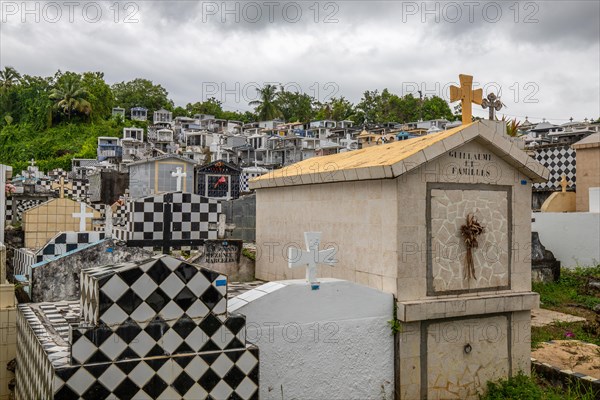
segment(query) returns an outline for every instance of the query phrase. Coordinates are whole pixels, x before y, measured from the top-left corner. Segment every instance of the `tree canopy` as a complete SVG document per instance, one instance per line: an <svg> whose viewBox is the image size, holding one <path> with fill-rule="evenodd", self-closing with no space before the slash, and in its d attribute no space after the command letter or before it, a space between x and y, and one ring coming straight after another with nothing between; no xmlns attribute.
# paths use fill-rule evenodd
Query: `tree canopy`
<svg viewBox="0 0 600 400"><path fill-rule="evenodd" d="M288 91L275 85L266 85L258 91L258 99L248 104L254 107L254 112L225 110L220 100L212 98L177 106L170 100L168 91L161 85L147 79L139 78L109 85L102 72L94 71L79 73L58 71L51 77L33 76L21 73L12 67L6 66L0 72L0 163L12 165L18 171L26 166L28 160L35 158L42 169L61 167L68 170L72 157L94 158L97 136L120 136L124 126L137 126L146 127L147 123L129 120L131 108L138 106L147 108L149 119L155 110L162 108L172 111L175 116L193 116L197 114L209 114L221 119L240 121L244 123L263 120L282 119L288 122L307 122L320 119L351 120L358 124L366 123L405 122L442 118L452 120L456 117L444 99L435 96L419 99L410 94L399 96L386 89L365 91L357 105L342 97L335 97L321 103L306 93ZM118 106L126 110L125 120L112 117L112 108Z"/></svg>

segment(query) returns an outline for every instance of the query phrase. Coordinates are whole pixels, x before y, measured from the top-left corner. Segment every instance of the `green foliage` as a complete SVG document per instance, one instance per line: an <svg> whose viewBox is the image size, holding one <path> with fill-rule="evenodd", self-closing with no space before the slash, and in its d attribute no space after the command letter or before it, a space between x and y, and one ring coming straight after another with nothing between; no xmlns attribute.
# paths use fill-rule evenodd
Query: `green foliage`
<svg viewBox="0 0 600 400"><path fill-rule="evenodd" d="M89 116L92 110L91 103L88 101L89 93L82 83L82 79L81 75L72 72L68 72L63 75L59 75L56 84L50 93L49 98L54 101L55 108L65 115L70 122L73 113L77 113Z"/></svg>
<svg viewBox="0 0 600 400"><path fill-rule="evenodd" d="M479 398L482 400L511 400L515 399L532 400L592 400L595 398L592 390L587 390L578 382L570 384L565 387L556 387L551 385L542 378L535 375L531 377L524 375L521 371L517 375L507 379L502 379L495 382L488 382L487 387L487 393Z"/></svg>
<svg viewBox="0 0 600 400"><path fill-rule="evenodd" d="M88 94L88 99L91 104L92 113L91 114L92 121L97 121L106 119L111 116L114 103L114 96L110 86L104 81L104 73L100 72L85 72L82 76L81 84Z"/></svg>
<svg viewBox="0 0 600 400"><path fill-rule="evenodd" d="M320 109L316 112L315 119L319 120L323 120L328 119L337 121L348 120L352 120L356 119L354 106L351 102L347 100L343 96L338 98L332 98L329 102L322 104L316 104Z"/></svg>
<svg viewBox="0 0 600 400"><path fill-rule="evenodd" d="M313 104L314 106L314 100L308 95L303 93L286 91L282 88L277 94L274 102L276 107L281 113L284 120L290 122L310 122L314 115Z"/></svg>
<svg viewBox="0 0 600 400"><path fill-rule="evenodd" d="M276 101L278 96L277 87L274 85L267 84L261 89L257 89L260 100L255 100L250 102L249 105L256 106L255 110L258 120L272 120L278 118L282 118L283 114Z"/></svg>
<svg viewBox="0 0 600 400"><path fill-rule="evenodd" d="M532 283L533 290L539 293L541 303L545 306L556 307L565 304L579 304L589 309L593 309L598 304L600 304L600 298L588 292L587 285L591 277L600 280L600 265L595 267L578 267L575 269L569 269L563 268L561 271L561 276L558 282L544 283Z"/></svg>
<svg viewBox="0 0 600 400"><path fill-rule="evenodd" d="M387 321L390 326L393 335L397 334L402 332L402 324L400 320L398 320L397 315L397 303L394 301L393 315L391 320Z"/></svg>
<svg viewBox="0 0 600 400"><path fill-rule="evenodd" d="M132 107L143 107L148 109L148 115L151 117L155 111L164 108L173 109L173 102L168 99L168 91L159 84L154 84L150 80L138 78L128 82L122 82L112 85L112 90L114 97L115 104L123 108L128 112Z"/></svg>
<svg viewBox="0 0 600 400"><path fill-rule="evenodd" d="M588 284L591 278L600 280L600 265L595 267L580 267L573 269L561 269L561 277L558 282L543 283L539 282L532 284L532 289L540 295L540 302L542 307L562 312L579 314L585 317L593 314L592 310L600 303L600 297L589 288ZM592 323L577 322L573 323L558 322L544 327L532 327L531 334L531 341L533 347L550 340L558 340L571 338L600 345L600 333L597 326ZM565 337L568 331L571 337Z"/></svg>
<svg viewBox="0 0 600 400"><path fill-rule="evenodd" d="M440 119L444 118L451 121L455 118L447 102L440 97L434 96L430 98L426 97L423 100L415 98L411 93L401 97L392 93L388 89L384 89L380 94L378 91L366 91L361 100L356 106L356 116L355 121L359 123L368 122L391 122L404 123L422 120Z"/></svg>
<svg viewBox="0 0 600 400"><path fill-rule="evenodd" d="M245 248L243 248L242 251L242 255L253 261L256 261L256 253L249 250Z"/></svg>

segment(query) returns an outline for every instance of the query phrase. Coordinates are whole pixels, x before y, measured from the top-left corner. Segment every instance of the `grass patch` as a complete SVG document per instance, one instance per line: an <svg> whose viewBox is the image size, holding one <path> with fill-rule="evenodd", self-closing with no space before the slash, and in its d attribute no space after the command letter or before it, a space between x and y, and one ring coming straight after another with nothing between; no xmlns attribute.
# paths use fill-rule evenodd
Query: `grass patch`
<svg viewBox="0 0 600 400"><path fill-rule="evenodd" d="M504 379L494 382L488 382L486 394L480 397L483 400L523 399L532 400L594 400L595 396L591 390L587 390L578 382L560 387L554 386L542 377L532 373L531 377L520 374L508 379Z"/></svg>
<svg viewBox="0 0 600 400"><path fill-rule="evenodd" d="M532 347L537 347L540 343L551 340L575 339L600 345L600 326L595 322L596 314L593 310L600 302L600 291L589 287L589 282L593 280L600 281L600 265L595 267L568 269L561 269L561 277L558 282L546 283L533 283L532 289L540 295L540 306L544 308L575 315L586 318L588 322L579 322L569 323L559 322L543 327L532 327L531 336Z"/></svg>
<svg viewBox="0 0 600 400"><path fill-rule="evenodd" d="M598 297L598 292L594 292L587 286L591 279L600 280L600 264L599 266L584 268L579 267L573 270L565 269L561 269L561 277L558 282L546 283L533 283L532 287L534 291L539 293L541 305L545 308L554 309L559 311L566 306L576 304L591 310L600 303L600 297Z"/></svg>

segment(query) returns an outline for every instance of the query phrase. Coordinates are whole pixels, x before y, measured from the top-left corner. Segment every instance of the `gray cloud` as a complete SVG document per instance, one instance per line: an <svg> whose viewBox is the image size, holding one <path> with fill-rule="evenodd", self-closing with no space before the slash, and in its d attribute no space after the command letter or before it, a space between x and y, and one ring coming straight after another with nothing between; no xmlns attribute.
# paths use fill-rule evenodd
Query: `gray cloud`
<svg viewBox="0 0 600 400"><path fill-rule="evenodd" d="M93 15L82 15L83 2L72 23L65 14L57 23L44 22L44 14L38 24L29 16L23 24L21 11L7 16L4 1L0 37L0 66L13 65L24 74L52 75L56 70L103 71L110 83L145 77L163 85L177 104L185 105L212 94L225 102L225 108L246 110L256 87L268 81L288 84L290 89L298 88L322 100L333 94L358 102L364 90L388 88L396 93L413 92L418 88L429 94L446 95L448 84L458 81L458 73L470 73L481 86L497 92L500 85L507 115L543 117L553 120L600 116L600 51L599 2L519 2L519 22L514 23L514 2L501 3L502 17L494 24L493 2L482 2L475 8L473 22L463 6L461 19L457 20L447 2L427 2L425 8L440 12L427 14L422 2L375 2L363 1L321 2L315 9L313 1L297 2L302 15L291 14L297 7L288 1L274 6L273 22L268 19L268 9L261 0L253 4L262 5L262 18L254 22L251 3L226 2L230 11L237 4L239 15L222 13L223 2L167 1L133 2L128 11L121 7L116 23L112 2L102 3L102 17L92 24ZM534 11L539 23L524 23L523 19ZM126 15L135 11L130 17L131 23L124 23ZM327 16L338 22L324 23ZM475 110L483 116L485 111Z"/></svg>

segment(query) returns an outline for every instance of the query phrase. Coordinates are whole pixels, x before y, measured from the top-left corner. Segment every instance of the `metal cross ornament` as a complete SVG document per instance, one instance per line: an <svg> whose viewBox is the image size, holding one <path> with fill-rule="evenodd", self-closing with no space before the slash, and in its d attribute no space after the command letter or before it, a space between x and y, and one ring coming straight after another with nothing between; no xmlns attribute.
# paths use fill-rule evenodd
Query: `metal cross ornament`
<svg viewBox="0 0 600 400"><path fill-rule="evenodd" d="M323 250L319 250L321 238L321 232L305 232L304 234L306 247L308 249L304 250L291 247L288 251L288 264L289 268L304 267L306 268L306 280L311 284L318 284L316 276L316 268L317 264L324 264L332 266L337 262L334 257L336 252L336 248L330 248Z"/></svg>
<svg viewBox="0 0 600 400"><path fill-rule="evenodd" d="M495 111L499 111L504 105L501 101L499 97L497 97L494 93L490 93L487 97L488 98L483 99L481 104L483 109L489 108L489 119L491 120L495 120Z"/></svg>

